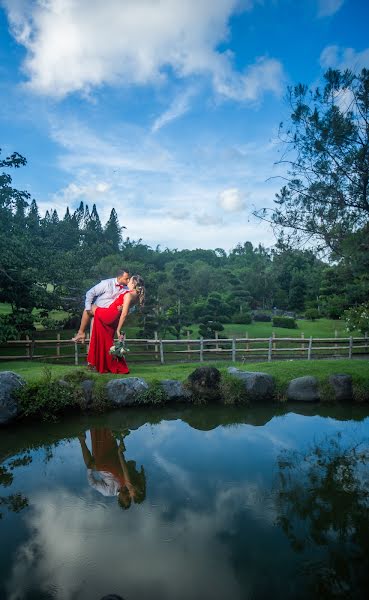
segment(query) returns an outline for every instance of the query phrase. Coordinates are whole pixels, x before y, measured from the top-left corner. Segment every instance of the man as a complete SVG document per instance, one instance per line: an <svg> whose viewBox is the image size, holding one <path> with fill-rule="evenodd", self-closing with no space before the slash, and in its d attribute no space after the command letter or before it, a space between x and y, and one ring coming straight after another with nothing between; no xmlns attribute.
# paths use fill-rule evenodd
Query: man
<svg viewBox="0 0 369 600"><path fill-rule="evenodd" d="M87 291L85 301L85 309L83 312L79 329L76 335L71 340L75 342L85 342L85 331L90 321L92 315L91 310L92 303L100 307L108 307L124 290L128 289L127 285L130 275L128 271L122 268L117 272L117 276L114 278L103 280Z"/></svg>

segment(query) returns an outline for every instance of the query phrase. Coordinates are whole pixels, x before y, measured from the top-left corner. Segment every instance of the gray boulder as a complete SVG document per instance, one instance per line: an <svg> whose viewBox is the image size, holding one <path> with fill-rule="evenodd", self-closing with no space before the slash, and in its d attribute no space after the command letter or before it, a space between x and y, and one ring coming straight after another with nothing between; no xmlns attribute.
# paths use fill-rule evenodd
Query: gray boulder
<svg viewBox="0 0 369 600"><path fill-rule="evenodd" d="M91 404L93 400L93 390L95 383L93 380L90 380L86 379L81 382L80 386L85 399L87 405Z"/></svg>
<svg viewBox="0 0 369 600"><path fill-rule="evenodd" d="M304 376L291 380L287 389L287 401L306 402L316 402L320 401L320 396L318 380L312 376Z"/></svg>
<svg viewBox="0 0 369 600"><path fill-rule="evenodd" d="M18 412L18 405L16 400L14 397L14 392L26 383L20 376L13 372L9 371L4 371L0 373L0 424L6 424L17 416Z"/></svg>
<svg viewBox="0 0 369 600"><path fill-rule="evenodd" d="M353 393L352 378L350 375L340 374L332 374L329 378L329 384L333 390L336 401L353 401Z"/></svg>
<svg viewBox="0 0 369 600"><path fill-rule="evenodd" d="M195 368L195 370L189 375L187 382L189 389L195 397L201 401L217 400L219 397L219 386L221 379L220 371L214 367L206 366Z"/></svg>
<svg viewBox="0 0 369 600"><path fill-rule="evenodd" d="M191 398L191 394L189 390L185 387L181 381L173 380L161 380L160 384L169 402L184 401L189 401Z"/></svg>
<svg viewBox="0 0 369 600"><path fill-rule="evenodd" d="M229 367L227 370L229 374L243 381L246 390L248 401L253 401L272 400L275 394L275 382L273 377L269 374L261 372L243 371L233 367Z"/></svg>
<svg viewBox="0 0 369 600"><path fill-rule="evenodd" d="M130 406L136 403L139 395L149 389L148 384L143 379L135 377L131 377L123 379L115 379L108 382L106 386L106 390L108 398L112 405L117 407L126 406Z"/></svg>

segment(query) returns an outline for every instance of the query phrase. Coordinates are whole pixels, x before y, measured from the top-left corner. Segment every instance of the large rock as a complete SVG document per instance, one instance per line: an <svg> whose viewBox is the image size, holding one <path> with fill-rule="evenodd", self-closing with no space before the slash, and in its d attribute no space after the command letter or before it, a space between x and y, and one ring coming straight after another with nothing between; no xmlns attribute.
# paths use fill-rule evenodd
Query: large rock
<svg viewBox="0 0 369 600"><path fill-rule="evenodd" d="M332 374L329 378L329 384L333 390L336 401L353 401L353 393L352 378L350 375L340 374Z"/></svg>
<svg viewBox="0 0 369 600"><path fill-rule="evenodd" d="M169 402L177 402L189 401L191 398L191 394L189 390L183 385L183 383L177 380L161 380L160 384Z"/></svg>
<svg viewBox="0 0 369 600"><path fill-rule="evenodd" d="M320 396L318 380L312 376L304 376L291 380L287 389L287 401L306 402L316 402L320 401Z"/></svg>
<svg viewBox="0 0 369 600"><path fill-rule="evenodd" d="M114 406L129 406L136 403L140 394L147 391L149 387L147 383L143 379L135 377L128 377L130 378L119 379L115 379L108 382L106 386L107 397Z"/></svg>
<svg viewBox="0 0 369 600"><path fill-rule="evenodd" d="M0 372L0 424L6 424L17 416L18 412L18 405L16 400L14 397L14 392L26 383L20 376L13 372L9 371Z"/></svg>
<svg viewBox="0 0 369 600"><path fill-rule="evenodd" d="M275 394L275 382L273 377L269 374L261 372L243 371L233 367L229 367L227 370L229 374L243 381L246 391L248 401L253 401L272 400Z"/></svg>
<svg viewBox="0 0 369 600"><path fill-rule="evenodd" d="M189 376L187 382L188 387L195 400L206 401L218 399L220 395L219 388L221 377L220 371L214 367L203 366L196 369Z"/></svg>
<svg viewBox="0 0 369 600"><path fill-rule="evenodd" d="M87 405L90 405L93 401L93 391L95 383L93 380L86 379L81 382L80 387Z"/></svg>

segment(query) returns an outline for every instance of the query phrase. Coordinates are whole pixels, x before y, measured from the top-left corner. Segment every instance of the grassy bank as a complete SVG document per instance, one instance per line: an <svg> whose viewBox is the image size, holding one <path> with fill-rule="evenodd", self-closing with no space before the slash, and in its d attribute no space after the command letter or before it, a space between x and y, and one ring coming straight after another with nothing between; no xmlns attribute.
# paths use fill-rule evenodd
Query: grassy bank
<svg viewBox="0 0 369 600"><path fill-rule="evenodd" d="M347 374L353 377L354 382L365 384L369 387L369 360L355 360L341 359L339 360L311 360L259 362L244 364L226 361L213 363L207 362L201 365L214 366L224 373L230 365L246 371L260 371L268 373L275 377L277 384L284 387L291 379L306 375L312 375L323 381L328 378L330 374L335 373ZM50 372L52 379L62 378L67 374L79 372L86 374L89 378L92 374L85 368L66 365L47 365L47 367L42 363L23 361L14 361L0 363L0 371L10 370L17 373L29 383L36 383L42 381L45 376L45 368ZM163 379L172 379L185 380L192 371L200 366L199 362L193 363L166 365L134 365L130 367L131 371L129 376L136 377L141 377L150 382ZM99 381L108 381L114 378L119 378L123 376L108 374L98 375L94 374L93 377L97 377Z"/></svg>
<svg viewBox="0 0 369 600"><path fill-rule="evenodd" d="M2 369L15 371L26 380L28 384L17 391L21 419L52 420L71 411L105 412L111 409L105 385L109 380L123 377L119 375L92 373L85 368L60 365L46 365L34 362L3 363ZM369 402L369 360L299 361L283 361L268 363L253 363L246 366L241 363L219 362L214 365L222 372L219 387L212 387L202 391L195 387L191 389L193 403L220 402L227 405L246 404L252 402L243 382L227 373L227 367L235 364L245 371L265 371L274 377L276 385L273 395L275 401L285 402L288 383L297 376L312 375L318 379L322 402L331 402L335 398L333 390L329 383L329 376L334 373L351 375L353 382L353 401L358 402ZM140 393L136 400L137 405L164 405L168 400L159 380L172 379L183 381L198 367L199 363L156 366L134 366L131 370L130 376L143 378L149 385L148 389ZM91 378L94 383L87 396L82 381ZM272 395L264 399L271 400ZM205 366L212 366L210 362Z"/></svg>

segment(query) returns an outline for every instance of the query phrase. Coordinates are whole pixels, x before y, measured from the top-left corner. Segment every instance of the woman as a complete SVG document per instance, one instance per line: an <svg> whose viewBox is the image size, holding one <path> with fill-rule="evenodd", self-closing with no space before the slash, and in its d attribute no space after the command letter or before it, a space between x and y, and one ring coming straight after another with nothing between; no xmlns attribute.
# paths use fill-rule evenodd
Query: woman
<svg viewBox="0 0 369 600"><path fill-rule="evenodd" d="M136 304L143 306L145 293L144 282L141 276L137 275L133 275L128 282L127 289L114 300L110 306L106 308L98 307L94 304L91 308L91 312L94 317L92 332L87 360L90 366L94 366L99 373L113 373L126 374L130 372L124 357L116 357L109 354L109 350L114 343L114 338L115 332L120 339L121 337L121 330L131 307Z"/></svg>
<svg viewBox="0 0 369 600"><path fill-rule="evenodd" d="M104 428L91 428L90 432L91 442L91 452L86 443L86 434L79 436L83 458L88 471L88 480L91 486L105 496L117 496L119 505L124 509L129 508L132 502L140 503L145 499L146 491L146 479L143 466L139 472L136 466L136 462L131 460L127 461L124 456L124 434L119 435L119 446L116 437L110 429Z"/></svg>

